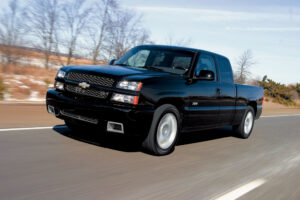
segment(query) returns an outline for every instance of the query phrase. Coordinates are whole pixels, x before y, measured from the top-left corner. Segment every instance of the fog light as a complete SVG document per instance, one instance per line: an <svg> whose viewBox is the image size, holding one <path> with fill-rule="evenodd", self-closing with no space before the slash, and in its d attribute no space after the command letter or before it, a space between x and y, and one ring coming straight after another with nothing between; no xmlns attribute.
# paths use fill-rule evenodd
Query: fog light
<svg viewBox="0 0 300 200"><path fill-rule="evenodd" d="M120 133L124 133L124 130L123 125L124 124L115 122L109 121L108 120L107 127L107 131L112 132Z"/></svg>
<svg viewBox="0 0 300 200"><path fill-rule="evenodd" d="M56 116L58 115L56 114L54 106L48 105L48 112L53 115Z"/></svg>
<svg viewBox="0 0 300 200"><path fill-rule="evenodd" d="M55 83L55 88L59 90L64 90L64 83L57 81Z"/></svg>

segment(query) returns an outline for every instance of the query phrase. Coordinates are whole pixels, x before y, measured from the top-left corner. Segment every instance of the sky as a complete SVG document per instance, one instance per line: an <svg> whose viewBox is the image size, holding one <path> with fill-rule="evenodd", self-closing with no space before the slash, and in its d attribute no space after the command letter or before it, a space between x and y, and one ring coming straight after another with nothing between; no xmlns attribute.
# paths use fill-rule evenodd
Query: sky
<svg viewBox="0 0 300 200"><path fill-rule="evenodd" d="M151 34L151 39L157 44L165 44L170 36L175 40L181 40L190 41L186 46L215 52L223 55L229 58L234 70L236 70L236 60L247 49L251 50L256 63L251 69L253 78L261 78L265 75L278 82L287 84L300 82L300 0L192 0L119 0L121 6L134 10L143 16L143 26L149 30ZM5 0L0 2L0 8L5 8L9 1ZM20 3L25 3L21 0Z"/></svg>
<svg viewBox="0 0 300 200"><path fill-rule="evenodd" d="M121 5L127 8L132 9L143 15L143 23L144 27L150 30L152 40L158 44L164 44L170 35L175 40L190 40L190 43L186 46L215 52L226 56L230 59L234 69L236 69L236 60L245 50L250 49L256 62L251 70L253 78L262 77L266 75L273 80L287 84L300 82L300 0L227 0L225 1L217 0L128 0L120 0Z"/></svg>

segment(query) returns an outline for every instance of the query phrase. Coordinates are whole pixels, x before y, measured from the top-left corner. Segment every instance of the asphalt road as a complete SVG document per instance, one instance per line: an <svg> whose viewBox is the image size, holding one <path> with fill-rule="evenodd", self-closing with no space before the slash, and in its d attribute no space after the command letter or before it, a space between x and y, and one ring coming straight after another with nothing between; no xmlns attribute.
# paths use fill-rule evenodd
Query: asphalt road
<svg viewBox="0 0 300 200"><path fill-rule="evenodd" d="M170 156L158 157L152 156L140 151L138 141L132 138L126 138L113 135L100 135L94 132L75 135L64 126L57 126L52 129L22 130L8 131L0 130L0 200L25 200L70 199L74 200L119 199L126 200L139 199L217 199L259 199L268 200L285 199L300 200L300 116L265 117L257 121L252 136L247 140L231 137L229 128L220 129L189 134L182 137L175 151Z"/></svg>

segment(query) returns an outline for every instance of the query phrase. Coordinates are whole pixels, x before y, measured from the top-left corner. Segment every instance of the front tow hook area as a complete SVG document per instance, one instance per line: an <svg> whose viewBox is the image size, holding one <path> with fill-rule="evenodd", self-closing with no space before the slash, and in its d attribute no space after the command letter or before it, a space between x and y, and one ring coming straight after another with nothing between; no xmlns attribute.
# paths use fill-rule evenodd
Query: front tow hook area
<svg viewBox="0 0 300 200"><path fill-rule="evenodd" d="M47 108L48 112L54 116L56 117L60 115L59 110L57 109L55 109L55 107L51 105L48 105Z"/></svg>

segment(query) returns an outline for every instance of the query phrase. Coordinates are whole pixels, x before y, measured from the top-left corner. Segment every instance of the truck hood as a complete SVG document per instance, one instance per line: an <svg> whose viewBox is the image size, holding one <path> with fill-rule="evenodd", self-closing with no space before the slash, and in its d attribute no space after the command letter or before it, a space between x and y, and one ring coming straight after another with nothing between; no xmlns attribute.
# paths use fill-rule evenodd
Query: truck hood
<svg viewBox="0 0 300 200"><path fill-rule="evenodd" d="M153 77L169 75L168 73L150 70L143 68L129 67L125 66L107 65L78 65L74 66L66 66L61 69L67 72L76 72L89 74L94 75L104 75L104 76L117 78L134 77L135 79L139 79L139 76L142 80L143 79L147 77Z"/></svg>

